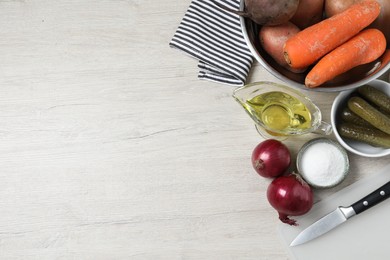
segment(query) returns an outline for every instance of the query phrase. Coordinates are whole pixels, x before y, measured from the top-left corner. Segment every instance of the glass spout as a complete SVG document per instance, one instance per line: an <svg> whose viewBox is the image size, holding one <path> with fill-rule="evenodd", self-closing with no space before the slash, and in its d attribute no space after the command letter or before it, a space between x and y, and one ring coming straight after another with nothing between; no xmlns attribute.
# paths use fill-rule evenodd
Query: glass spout
<svg viewBox="0 0 390 260"><path fill-rule="evenodd" d="M321 122L317 129L312 132L314 133L326 135L328 135L332 134L333 130L331 125L330 124L323 121L321 121Z"/></svg>

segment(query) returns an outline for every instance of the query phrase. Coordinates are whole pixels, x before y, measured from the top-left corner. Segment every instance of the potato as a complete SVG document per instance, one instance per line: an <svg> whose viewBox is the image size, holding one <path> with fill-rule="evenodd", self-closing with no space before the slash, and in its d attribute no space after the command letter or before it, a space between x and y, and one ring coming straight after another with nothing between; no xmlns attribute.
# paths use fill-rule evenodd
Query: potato
<svg viewBox="0 0 390 260"><path fill-rule="evenodd" d="M296 25L301 29L303 29L321 21L323 17L324 4L325 0L300 0L297 11L291 19L290 21Z"/></svg>
<svg viewBox="0 0 390 260"><path fill-rule="evenodd" d="M330 17L341 12L345 10L350 6L355 3L362 1L363 0L325 0L325 13L327 17ZM385 0L387 1L389 0Z"/></svg>
<svg viewBox="0 0 390 260"><path fill-rule="evenodd" d="M369 27L378 29L382 31L386 38L388 49L390 45L390 28L389 24L390 20L390 0L377 0L377 2L381 4L381 11L378 17ZM343 11L353 4L363 1L364 0L325 0L325 12L327 17L330 17Z"/></svg>
<svg viewBox="0 0 390 260"><path fill-rule="evenodd" d="M259 35L260 43L263 48L278 64L294 72L302 72L302 70L295 70L290 67L284 57L283 51L283 47L286 41L291 37L299 32L301 30L297 26L290 22L285 23L280 25L272 26L262 26L260 30Z"/></svg>

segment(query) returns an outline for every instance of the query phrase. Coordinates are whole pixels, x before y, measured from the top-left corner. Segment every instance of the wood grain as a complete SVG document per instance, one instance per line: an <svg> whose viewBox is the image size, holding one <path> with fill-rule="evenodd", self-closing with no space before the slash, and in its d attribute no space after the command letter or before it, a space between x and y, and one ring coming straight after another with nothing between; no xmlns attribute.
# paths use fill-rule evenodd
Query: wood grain
<svg viewBox="0 0 390 260"><path fill-rule="evenodd" d="M265 193L269 181L258 177L250 166L251 150L261 140L247 115L231 97L233 87L197 80L197 61L175 50L169 48L168 44L190 2L174 0L154 1L126 0L30 0L10 1L2 0L0 4L0 137L0 259L288 259L280 244L276 230L277 216L266 200ZM371 160L351 155L352 173L347 181L335 189L339 189L388 163L388 158ZM324 112L325 120L329 120L330 105L335 95L313 93L312 97ZM248 81L267 80L278 81L258 64L254 65ZM294 154L309 137L286 141ZM335 190L318 192L318 199Z"/></svg>

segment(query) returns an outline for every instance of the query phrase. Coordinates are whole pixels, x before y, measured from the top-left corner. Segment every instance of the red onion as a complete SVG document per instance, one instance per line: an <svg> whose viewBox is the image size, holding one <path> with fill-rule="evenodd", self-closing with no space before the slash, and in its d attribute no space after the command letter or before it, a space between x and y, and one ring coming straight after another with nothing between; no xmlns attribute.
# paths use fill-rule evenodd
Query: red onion
<svg viewBox="0 0 390 260"><path fill-rule="evenodd" d="M282 175L288 168L290 166L291 158L290 152L286 146L281 142L277 140L272 139L268 139L258 144L255 148L252 153L252 164L254 168L258 174L264 177L270 178Z"/></svg>
<svg viewBox="0 0 390 260"><path fill-rule="evenodd" d="M272 207L276 209L279 214L279 219L283 222L292 225L297 225L296 220L290 218L287 216L298 216L302 215L306 213L312 208L313 204L313 193L311 188L301 177L294 173L287 176L282 176L278 177L272 181L267 190L267 196L268 200Z"/></svg>

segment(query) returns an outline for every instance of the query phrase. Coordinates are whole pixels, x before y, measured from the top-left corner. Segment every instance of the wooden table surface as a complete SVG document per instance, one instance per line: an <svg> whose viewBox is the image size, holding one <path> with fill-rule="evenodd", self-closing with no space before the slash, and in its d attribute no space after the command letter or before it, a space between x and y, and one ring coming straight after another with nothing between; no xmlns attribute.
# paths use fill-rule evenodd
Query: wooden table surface
<svg viewBox="0 0 390 260"><path fill-rule="evenodd" d="M284 259L288 259L276 232L279 221L275 212L268 203L265 194L269 181L258 176L252 168L250 161L252 149L263 140L257 133L250 118L231 97L234 87L197 79L197 61L167 46L191 1L177 0L147 1L135 0L0 0L0 259ZM389 158L368 159L350 154L351 173L343 183L330 190L316 191L315 195L318 200L380 169L389 163ZM310 93L309 96L317 103L323 113L325 121L329 121L330 107L336 93ZM255 62L247 82L262 80L279 81ZM302 144L316 136L309 135L299 138L291 138L285 141L294 156Z"/></svg>

